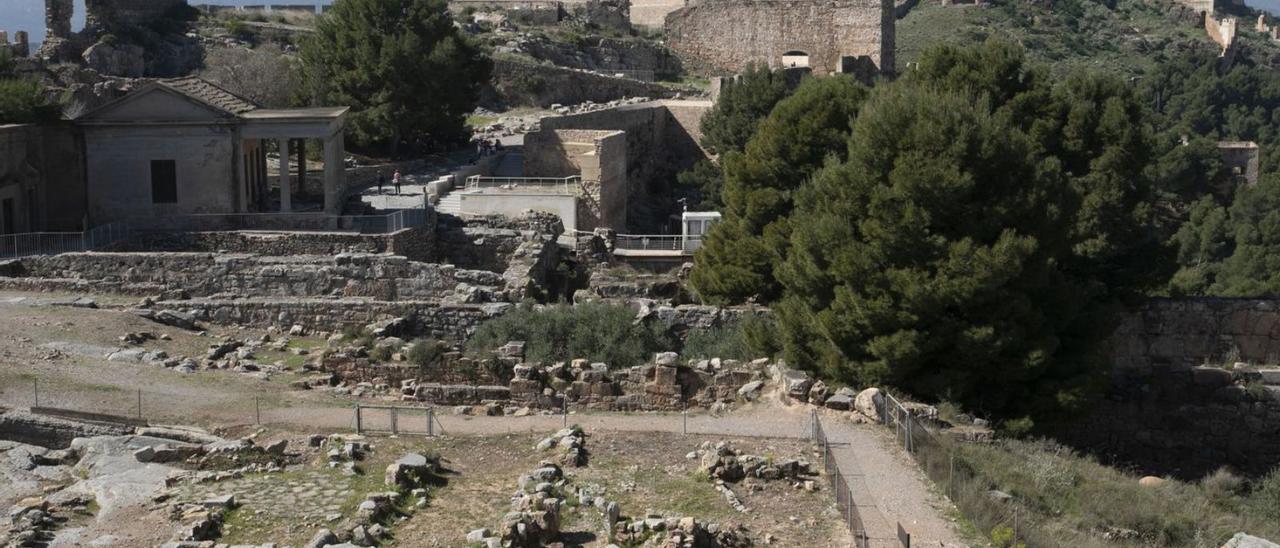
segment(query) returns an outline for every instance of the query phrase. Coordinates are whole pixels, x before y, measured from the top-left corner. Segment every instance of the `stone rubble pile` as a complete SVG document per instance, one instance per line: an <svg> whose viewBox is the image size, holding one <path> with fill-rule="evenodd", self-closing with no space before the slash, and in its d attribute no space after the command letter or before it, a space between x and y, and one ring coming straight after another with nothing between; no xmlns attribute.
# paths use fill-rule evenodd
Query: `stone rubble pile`
<svg viewBox="0 0 1280 548"><path fill-rule="evenodd" d="M817 474L808 461L801 459L783 459L775 461L771 458L757 455L742 454L726 442L713 443L708 441L702 444L699 449L687 454L688 458L699 460L699 473L705 473L708 477L734 483L749 477L767 480L784 480L805 481Z"/></svg>
<svg viewBox="0 0 1280 548"><path fill-rule="evenodd" d="M723 527L718 524L704 522L693 517L665 517L660 514L649 512L646 516L620 521L616 524L613 530L615 542L626 546L642 546L660 548L746 548L755 545L743 527L737 526Z"/></svg>
<svg viewBox="0 0 1280 548"><path fill-rule="evenodd" d="M551 436L540 441L534 448L539 451L546 451L554 449L561 451L560 462L563 466L579 467L586 466L588 461L588 453L586 447L586 435L582 428L575 426L561 430Z"/></svg>

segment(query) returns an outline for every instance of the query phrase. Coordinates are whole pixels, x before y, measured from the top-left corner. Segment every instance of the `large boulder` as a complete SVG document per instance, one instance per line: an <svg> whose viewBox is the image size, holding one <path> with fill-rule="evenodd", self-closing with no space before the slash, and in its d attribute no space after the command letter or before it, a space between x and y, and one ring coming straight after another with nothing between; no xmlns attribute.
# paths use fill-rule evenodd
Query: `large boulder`
<svg viewBox="0 0 1280 548"><path fill-rule="evenodd" d="M1265 539L1241 532L1236 534L1223 545L1222 548L1280 548L1280 544L1275 543Z"/></svg>
<svg viewBox="0 0 1280 548"><path fill-rule="evenodd" d="M824 403L825 407L836 410L850 410L853 406L854 398L846 394L838 393L827 398Z"/></svg>
<svg viewBox="0 0 1280 548"><path fill-rule="evenodd" d="M427 477L434 472L435 463L423 455L416 453L408 453L386 467L384 480L386 485L393 487L399 486L408 489L420 487Z"/></svg>
<svg viewBox="0 0 1280 548"><path fill-rule="evenodd" d="M858 394L854 400L854 409L861 414L878 422L882 422L881 410L883 409L884 397L879 389L872 387L864 390Z"/></svg>
<svg viewBox="0 0 1280 548"><path fill-rule="evenodd" d="M782 375L784 388L788 396L798 401L803 402L808 401L809 391L813 384L812 379L804 372L793 370L787 370Z"/></svg>
<svg viewBox="0 0 1280 548"><path fill-rule="evenodd" d="M144 49L138 46L127 44L118 44L103 42L98 42L84 51L82 57L87 67L91 68L104 75L136 78L144 76L145 68Z"/></svg>

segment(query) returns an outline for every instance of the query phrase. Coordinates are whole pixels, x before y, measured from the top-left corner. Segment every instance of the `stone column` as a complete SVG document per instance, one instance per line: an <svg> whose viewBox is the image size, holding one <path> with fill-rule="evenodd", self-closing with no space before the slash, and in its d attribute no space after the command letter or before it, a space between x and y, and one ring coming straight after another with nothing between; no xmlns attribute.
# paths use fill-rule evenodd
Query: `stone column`
<svg viewBox="0 0 1280 548"><path fill-rule="evenodd" d="M340 131L324 140L324 204L325 212L332 215L341 215L342 202L344 187L345 170L344 159L344 134Z"/></svg>
<svg viewBox="0 0 1280 548"><path fill-rule="evenodd" d="M306 139L298 139L294 142L297 148L297 158L298 172L297 179L300 192L306 193L306 176L307 170L306 147Z"/></svg>
<svg viewBox="0 0 1280 548"><path fill-rule="evenodd" d="M280 172L279 176L280 192L280 212L291 212L291 200L292 186L289 167L290 149L290 139L286 138L278 138L279 156L279 168Z"/></svg>
<svg viewBox="0 0 1280 548"><path fill-rule="evenodd" d="M71 34L71 19L74 9L74 5L73 0L46 0L45 20L46 26L46 40L57 38L69 38Z"/></svg>
<svg viewBox="0 0 1280 548"><path fill-rule="evenodd" d="M16 31L14 38L14 48L15 56L24 58L30 56L31 54L29 39L29 35L27 31Z"/></svg>

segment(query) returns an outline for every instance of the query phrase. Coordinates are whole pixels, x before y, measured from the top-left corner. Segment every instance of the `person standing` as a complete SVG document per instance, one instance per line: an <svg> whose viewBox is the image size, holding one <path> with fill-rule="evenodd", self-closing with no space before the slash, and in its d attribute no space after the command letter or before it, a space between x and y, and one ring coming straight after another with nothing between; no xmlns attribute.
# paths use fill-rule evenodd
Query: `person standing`
<svg viewBox="0 0 1280 548"><path fill-rule="evenodd" d="M382 194L385 181L385 175L383 172L379 171L377 175L377 186L378 194Z"/></svg>
<svg viewBox="0 0 1280 548"><path fill-rule="evenodd" d="M398 196L401 192L401 187L402 177L401 172L397 169L393 175L392 182L396 193Z"/></svg>

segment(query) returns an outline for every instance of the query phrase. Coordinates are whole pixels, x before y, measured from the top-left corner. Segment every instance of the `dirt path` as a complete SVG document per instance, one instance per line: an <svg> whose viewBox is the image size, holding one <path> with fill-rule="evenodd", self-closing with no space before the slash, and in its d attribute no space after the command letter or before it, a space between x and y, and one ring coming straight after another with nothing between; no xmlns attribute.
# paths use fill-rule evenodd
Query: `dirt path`
<svg viewBox="0 0 1280 548"><path fill-rule="evenodd" d="M213 338L164 328L118 310L73 308L38 304L0 291L0 405L22 408L32 404L34 380L38 379L42 404L99 412L130 414L136 410L140 390L146 417L157 422L168 421L212 426L252 426L260 402L262 422L319 433L354 429L353 403L326 393L290 390L279 381L268 382L226 371L201 371L188 376L154 366L106 361L95 351L80 354L67 350L51 356L50 342L108 347L120 345L116 338L126 331L172 332L173 340L160 346L174 355L199 355ZM946 515L950 505L930 490L930 483L881 427L849 423L847 414L829 413L823 421L841 470L846 477L874 545L888 546L899 522L913 535L913 546L958 545L958 536ZM811 434L811 407L786 404L774 395L721 416L694 414L573 413L566 421L592 430L803 439ZM441 413L437 418L448 435L479 435L553 431L567 423L561 415L518 417L476 417ZM246 336L233 328L213 328L210 334L231 333Z"/></svg>

